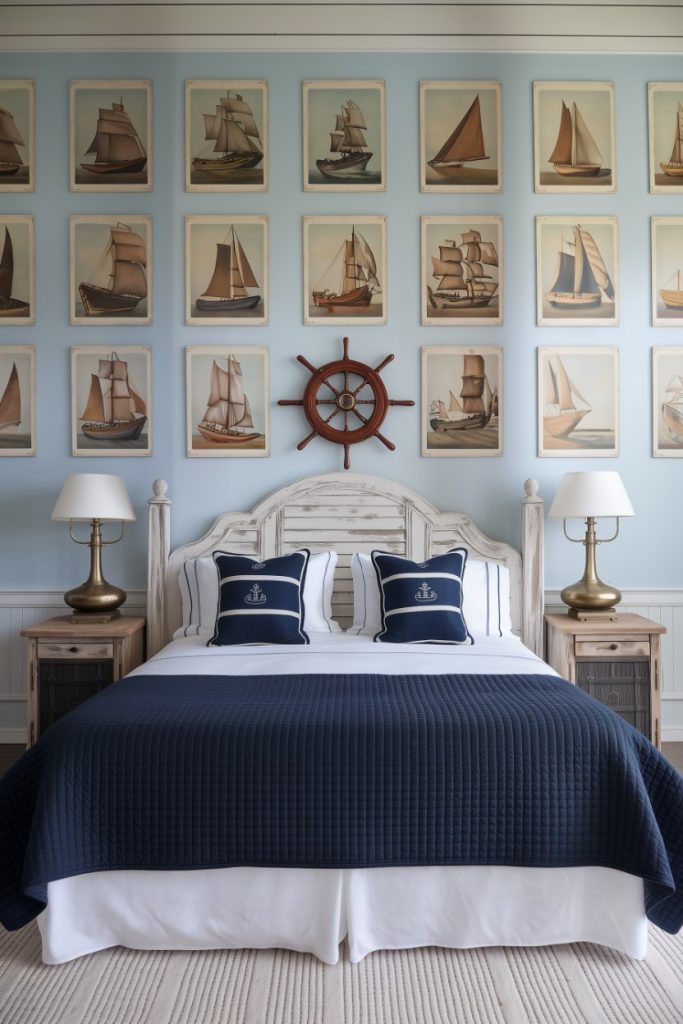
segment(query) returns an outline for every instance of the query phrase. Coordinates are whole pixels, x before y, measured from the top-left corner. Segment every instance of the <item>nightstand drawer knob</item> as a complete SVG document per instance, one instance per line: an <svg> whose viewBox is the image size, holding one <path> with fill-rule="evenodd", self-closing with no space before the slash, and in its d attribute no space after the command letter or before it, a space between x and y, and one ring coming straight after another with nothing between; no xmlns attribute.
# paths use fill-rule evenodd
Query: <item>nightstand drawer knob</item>
<svg viewBox="0 0 683 1024"><path fill-rule="evenodd" d="M611 643L610 646L610 650L617 650L619 645L617 644L619 643Z"/></svg>
<svg viewBox="0 0 683 1024"><path fill-rule="evenodd" d="M79 649L77 646L72 646L68 649L73 653L77 653Z"/></svg>

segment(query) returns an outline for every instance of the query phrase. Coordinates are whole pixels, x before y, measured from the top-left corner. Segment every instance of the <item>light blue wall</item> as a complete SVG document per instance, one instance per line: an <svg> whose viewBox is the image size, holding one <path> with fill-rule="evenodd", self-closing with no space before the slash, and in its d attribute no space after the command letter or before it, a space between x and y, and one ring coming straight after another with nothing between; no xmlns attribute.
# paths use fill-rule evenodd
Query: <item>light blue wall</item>
<svg viewBox="0 0 683 1024"><path fill-rule="evenodd" d="M79 54L2 55L1 77L35 78L37 89L37 170L35 194L0 195L0 211L36 215L37 323L29 328L0 327L0 343L37 345L38 453L35 458L0 459L0 589L30 589L72 586L85 575L85 555L69 541L65 526L48 518L64 477L71 472L116 472L124 477L139 516L121 546L105 554L110 577L128 588L145 584L146 502L154 477L166 477L173 500L173 545L198 535L219 511L247 509L271 490L300 476L341 469L341 449L316 439L302 454L294 446L307 431L300 412L272 408L272 456L268 459L189 460L185 455L184 347L193 343L268 344L271 355L271 399L299 396L308 375L294 360L299 351L317 364L339 356L341 334L350 333L353 354L374 364L391 351L398 358L383 374L391 395L419 399L421 344L502 344L505 352L504 456L499 459L427 459L420 456L418 409L390 411L385 428L398 447L392 455L373 439L352 450L352 469L403 480L445 509L466 510L489 535L519 543L519 498L525 476L536 476L549 500L563 472L579 467L620 470L638 516L624 523L621 540L599 552L604 577L625 586L683 586L683 546L680 542L683 461L651 458L650 346L683 343L681 331L650 327L650 215L683 213L680 198L648 194L646 89L648 80L681 80L681 58L534 55L266 54ZM183 192L183 84L185 78L266 78L270 84L270 189L267 194L191 195ZM384 78L388 87L388 187L385 194L303 194L301 182L301 80L333 77ZM499 79L503 84L505 191L501 196L423 196L418 187L418 83L419 79ZM81 195L68 192L68 83L70 78L152 78L154 90L154 190L152 194ZM549 196L533 194L532 82L537 79L613 80L616 84L618 192L612 196ZM184 326L184 215L188 213L262 213L270 216L270 326L214 328ZM302 323L302 215L346 212L388 215L388 324L384 327L304 327ZM68 322L68 220L70 213L152 213L154 258L154 319L151 327L71 327ZM613 461L536 458L536 346L578 344L618 345L621 353L621 456ZM621 327L555 329L535 327L535 215L542 214L618 214L620 232ZM503 215L505 245L505 324L499 327L421 328L419 304L420 215L457 212ZM151 458L77 459L70 456L70 345L149 344L153 350L154 452ZM561 540L561 525L550 520L547 533L547 584L558 586L578 576L582 551Z"/></svg>

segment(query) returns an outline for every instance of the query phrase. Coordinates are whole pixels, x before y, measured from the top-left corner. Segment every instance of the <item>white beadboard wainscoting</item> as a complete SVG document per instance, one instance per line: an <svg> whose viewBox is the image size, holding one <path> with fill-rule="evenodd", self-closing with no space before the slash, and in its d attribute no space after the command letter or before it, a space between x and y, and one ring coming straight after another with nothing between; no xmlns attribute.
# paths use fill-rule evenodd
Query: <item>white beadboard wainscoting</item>
<svg viewBox="0 0 683 1024"><path fill-rule="evenodd" d="M0 592L0 743L25 743L26 692L28 641L20 637L20 631L27 626L67 611L61 591L35 592L7 592ZM662 640L663 691L662 696L662 739L666 742L683 741L683 590L630 589L624 591L621 608L647 617L664 625L667 631ZM142 590L129 592L123 614L145 614L145 594ZM550 611L564 611L557 589L546 592L546 608Z"/></svg>

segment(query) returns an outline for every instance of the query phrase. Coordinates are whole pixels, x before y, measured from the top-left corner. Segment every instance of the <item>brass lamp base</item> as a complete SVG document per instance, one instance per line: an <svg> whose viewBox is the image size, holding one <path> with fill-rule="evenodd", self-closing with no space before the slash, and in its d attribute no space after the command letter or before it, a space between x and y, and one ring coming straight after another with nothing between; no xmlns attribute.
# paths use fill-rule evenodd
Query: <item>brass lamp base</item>
<svg viewBox="0 0 683 1024"><path fill-rule="evenodd" d="M88 621L97 621L95 616L107 616L111 618L119 614L117 610L126 600L126 591L109 583L102 575L101 558L102 547L106 544L102 541L100 520L93 519L89 542L77 541L86 544L90 547L91 560L89 577L83 584L67 592L64 596L65 603L71 607L79 616L88 617ZM108 621L108 619L99 619L99 621Z"/></svg>
<svg viewBox="0 0 683 1024"><path fill-rule="evenodd" d="M575 583L563 589L560 596L563 602L569 606L569 614L579 619L583 614L611 616L616 613L615 606L620 603L622 595L618 589L602 582L597 574L595 553L597 544L605 542L596 539L595 517L586 517L586 533L583 542L585 549L585 566L582 578Z"/></svg>

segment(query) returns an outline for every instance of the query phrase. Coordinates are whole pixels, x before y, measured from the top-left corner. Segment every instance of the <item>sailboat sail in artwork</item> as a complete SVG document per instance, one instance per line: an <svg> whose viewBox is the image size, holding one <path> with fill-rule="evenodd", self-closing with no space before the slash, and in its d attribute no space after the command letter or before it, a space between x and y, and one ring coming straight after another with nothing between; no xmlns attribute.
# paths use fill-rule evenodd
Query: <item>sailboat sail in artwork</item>
<svg viewBox="0 0 683 1024"><path fill-rule="evenodd" d="M23 164L22 156L16 147L20 146L25 147L26 145L16 125L13 115L9 109L0 106L0 176L10 176L15 174Z"/></svg>
<svg viewBox="0 0 683 1024"><path fill-rule="evenodd" d="M121 99L119 103L113 102L110 109L100 108L94 137L85 154L95 154L95 160L90 163L80 163L83 170L103 176L138 172L143 170L148 160L141 140Z"/></svg>
<svg viewBox="0 0 683 1024"><path fill-rule="evenodd" d="M0 401L0 431L12 427L18 427L21 422L21 402L20 383L16 363L13 362L9 377Z"/></svg>
<svg viewBox="0 0 683 1024"><path fill-rule="evenodd" d="M481 428L487 426L493 414L494 395L498 394L492 390L486 374L484 357L478 354L468 354L464 356L460 403L453 392L449 391L450 401L448 410L441 399L438 403L438 415L430 417L430 425L434 431L441 433Z"/></svg>
<svg viewBox="0 0 683 1024"><path fill-rule="evenodd" d="M675 117L675 127L673 147L669 161L666 163L660 163L660 167L666 175L676 177L683 177L683 105L678 101Z"/></svg>
<svg viewBox="0 0 683 1024"><path fill-rule="evenodd" d="M91 439L125 441L136 440L140 435L147 420L145 402L129 376L127 361L120 359L114 351L108 359L99 359L98 374L92 373L89 392L85 407L80 417L82 434Z"/></svg>
<svg viewBox="0 0 683 1024"><path fill-rule="evenodd" d="M427 287L427 300L432 309L478 308L488 305L498 289L498 281L485 271L485 266L498 267L498 256L494 242L483 240L480 232L472 228L462 233L460 244L446 238L439 246L439 256L432 256L432 275L436 280L436 288Z"/></svg>
<svg viewBox="0 0 683 1024"><path fill-rule="evenodd" d="M350 99L341 105L341 113L335 115L335 128L330 133L330 147L331 157L316 160L317 167L324 176L332 178L361 172L365 170L373 154L368 148L368 144L364 133L367 129L367 124L360 106L354 101Z"/></svg>
<svg viewBox="0 0 683 1024"><path fill-rule="evenodd" d="M545 392L543 423L545 433L557 438L566 438L573 432L584 417L592 410L590 404L583 396L575 383L569 376L560 355L547 360L546 367Z"/></svg>
<svg viewBox="0 0 683 1024"><path fill-rule="evenodd" d="M558 254L558 265L555 280L550 290L544 296L553 307L571 309L596 307L605 302L613 302L615 294L613 285L601 254L592 235L579 224L573 227L573 242L567 243L567 247L574 251L568 252L562 248Z"/></svg>
<svg viewBox="0 0 683 1024"><path fill-rule="evenodd" d="M661 410L663 419L670 437L675 443L683 445L683 374L674 374L667 384Z"/></svg>
<svg viewBox="0 0 683 1024"><path fill-rule="evenodd" d="M350 238L345 239L337 250L330 264L312 292L313 301L316 306L326 308L364 307L369 305L373 295L381 290L374 253L366 239L354 226ZM330 280L330 288L324 287L329 275L333 275L334 283Z"/></svg>
<svg viewBox="0 0 683 1024"><path fill-rule="evenodd" d="M260 437L259 432L254 430L254 424L248 397L244 390L241 364L231 353L227 360L227 370L221 368L214 358L211 372L209 397L204 415L197 428L202 436L208 441L219 444L243 443Z"/></svg>
<svg viewBox="0 0 683 1024"><path fill-rule="evenodd" d="M260 302L261 294L250 294L249 289L258 289L259 285L234 226L230 226L230 242L218 243L213 274L205 292L197 298L196 305L199 310L220 312L241 309L252 309Z"/></svg>
<svg viewBox="0 0 683 1024"><path fill-rule="evenodd" d="M145 239L122 222L118 224L109 231L109 242L92 276L97 276L102 266L109 260L110 268L105 277L106 283L84 282L79 283L79 293L87 316L108 316L130 313L147 294L147 282L146 273L147 257Z"/></svg>
<svg viewBox="0 0 683 1024"><path fill-rule="evenodd" d="M14 265L13 244L9 229L5 226L4 242L0 262L0 317L28 317L30 313L30 304L24 300L12 297L12 292L14 272Z"/></svg>
<svg viewBox="0 0 683 1024"><path fill-rule="evenodd" d="M483 131L479 95L477 95L461 120L439 150L432 159L428 161L430 167L437 172L445 176L450 175L465 163L489 159L486 153Z"/></svg>
<svg viewBox="0 0 683 1024"><path fill-rule="evenodd" d="M209 144L201 154L194 157L191 162L193 168L213 175L224 175L237 170L256 167L264 157L258 128L251 107L241 94L228 90L226 96L220 98L220 102L216 104L214 113L203 113L204 129L204 140Z"/></svg>
<svg viewBox="0 0 683 1024"><path fill-rule="evenodd" d="M562 100L562 107L558 134L554 149L548 158L557 173L564 176L587 177L598 175L603 167L603 157L577 104L573 102L571 110Z"/></svg>

